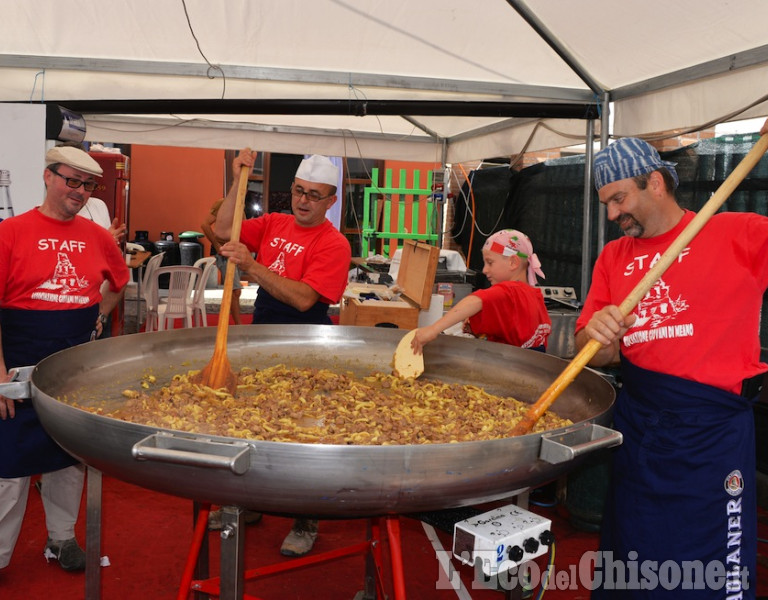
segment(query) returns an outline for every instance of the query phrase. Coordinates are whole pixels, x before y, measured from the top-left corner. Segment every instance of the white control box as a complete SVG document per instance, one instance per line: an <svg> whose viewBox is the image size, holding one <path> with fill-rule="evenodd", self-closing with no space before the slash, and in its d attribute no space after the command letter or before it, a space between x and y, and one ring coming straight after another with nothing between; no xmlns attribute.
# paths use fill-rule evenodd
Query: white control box
<svg viewBox="0 0 768 600"><path fill-rule="evenodd" d="M509 505L454 523L453 555L463 563L473 565L480 561L482 570L488 577L508 570L548 552L554 538L551 532L551 520L523 509L515 505Z"/></svg>

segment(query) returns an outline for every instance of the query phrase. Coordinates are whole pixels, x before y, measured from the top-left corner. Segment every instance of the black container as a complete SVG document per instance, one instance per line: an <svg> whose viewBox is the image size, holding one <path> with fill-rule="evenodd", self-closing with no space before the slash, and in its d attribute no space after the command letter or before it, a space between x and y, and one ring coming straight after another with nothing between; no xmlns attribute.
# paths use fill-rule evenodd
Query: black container
<svg viewBox="0 0 768 600"><path fill-rule="evenodd" d="M193 266L195 262L203 257L203 245L198 241L184 240L179 243L181 264L186 265Z"/></svg>
<svg viewBox="0 0 768 600"><path fill-rule="evenodd" d="M154 244L158 253L165 252L162 260L160 266L172 266L181 264L181 258L179 244L178 242L161 239ZM170 275L160 275L158 286L162 289L168 289Z"/></svg>
<svg viewBox="0 0 768 600"><path fill-rule="evenodd" d="M186 231L179 235L180 241L180 260L182 265L194 266L195 262L203 257L203 246L200 238L204 237L204 234L192 231Z"/></svg>

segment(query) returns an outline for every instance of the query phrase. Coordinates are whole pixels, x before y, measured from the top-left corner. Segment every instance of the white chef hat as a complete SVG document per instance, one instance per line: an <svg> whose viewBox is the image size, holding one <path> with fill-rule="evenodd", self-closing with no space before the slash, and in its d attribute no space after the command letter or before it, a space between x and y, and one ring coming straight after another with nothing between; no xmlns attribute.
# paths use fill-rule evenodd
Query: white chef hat
<svg viewBox="0 0 768 600"><path fill-rule="evenodd" d="M339 170L331 161L328 157L317 155L313 155L301 161L294 177L310 182L327 184L336 187L338 183Z"/></svg>
<svg viewBox="0 0 768 600"><path fill-rule="evenodd" d="M103 171L99 164L86 152L78 148L71 146L58 146L51 149L46 153L45 160L46 167L52 164L60 163L92 175L101 176Z"/></svg>

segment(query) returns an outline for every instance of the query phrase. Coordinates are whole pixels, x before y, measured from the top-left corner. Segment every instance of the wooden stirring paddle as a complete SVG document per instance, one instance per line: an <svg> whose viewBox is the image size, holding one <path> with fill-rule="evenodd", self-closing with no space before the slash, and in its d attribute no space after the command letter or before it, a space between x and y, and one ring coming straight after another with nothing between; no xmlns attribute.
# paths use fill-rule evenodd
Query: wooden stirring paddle
<svg viewBox="0 0 768 600"><path fill-rule="evenodd" d="M657 262L638 283L619 306L622 315L627 316L691 241L734 191L739 184L754 167L768 149L768 134L764 134L691 221L670 245ZM529 433L538 420L602 347L601 343L592 338L573 359L512 430L512 436L523 435Z"/></svg>
<svg viewBox="0 0 768 600"><path fill-rule="evenodd" d="M424 362L422 354L416 354L411 347L411 343L417 330L412 330L401 339L396 348L393 359L393 375L402 378L412 377L417 378L424 372Z"/></svg>
<svg viewBox="0 0 768 600"><path fill-rule="evenodd" d="M227 344L230 310L235 272L236 268L232 261L227 261L223 291L219 314L219 318L213 356L209 362L198 375L196 382L214 389L224 388L234 396L238 380L232 369L227 354ZM232 227L230 240L239 240L244 210L244 201L247 189L249 170L247 166L242 166L240 172Z"/></svg>

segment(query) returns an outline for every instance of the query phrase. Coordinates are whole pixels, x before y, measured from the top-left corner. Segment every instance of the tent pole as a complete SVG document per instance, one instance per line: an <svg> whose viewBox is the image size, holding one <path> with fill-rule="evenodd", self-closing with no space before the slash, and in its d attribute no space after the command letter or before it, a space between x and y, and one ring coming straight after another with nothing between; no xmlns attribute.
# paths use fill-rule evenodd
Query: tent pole
<svg viewBox="0 0 768 600"><path fill-rule="evenodd" d="M592 236L591 232L592 226L592 194L591 192L592 184L593 145L592 140L594 133L594 121L589 119L586 123L585 148L585 166L583 200L583 221L582 246L581 288L579 297L583 300L586 296L589 287L592 262L592 245L591 240Z"/></svg>
<svg viewBox="0 0 768 600"><path fill-rule="evenodd" d="M601 120L600 149L604 148L608 145L610 130L610 96L609 92L605 92L601 101L601 108L600 115ZM597 248L598 256L605 244L606 214L605 207L599 203L598 214L598 244Z"/></svg>
<svg viewBox="0 0 768 600"><path fill-rule="evenodd" d="M438 225L437 230L439 231L438 246L441 250L444 246L444 238L446 234L445 227L447 221L446 216L446 212L449 201L448 196L448 190L450 183L450 177L444 177L442 195L442 199L438 201L437 211ZM448 142L446 138L441 138L441 169L443 174L446 174L447 164Z"/></svg>
<svg viewBox="0 0 768 600"><path fill-rule="evenodd" d="M591 253L591 209L593 190L593 173L594 153L593 149L594 121L588 121L586 138L585 165L584 216L584 226L582 256L582 265L580 297L585 300L591 281L592 260ZM601 99L600 121L601 125L600 132L600 149L604 148L608 145L609 131L610 103L610 94L606 91ZM606 211L604 206L598 202L597 208L598 212L598 219L596 236L597 244L597 256L601 253L605 243L606 217Z"/></svg>

